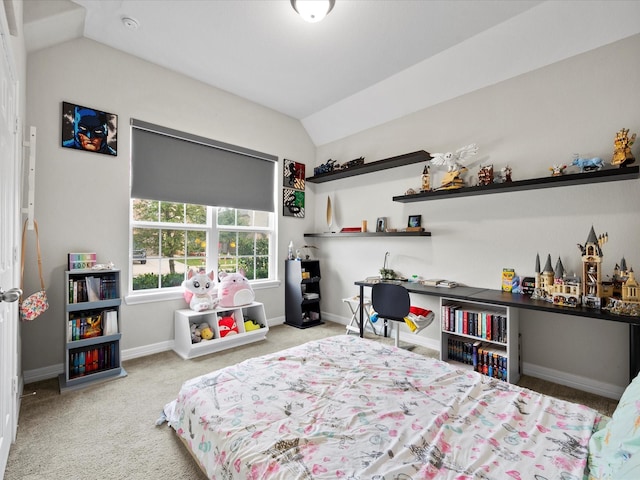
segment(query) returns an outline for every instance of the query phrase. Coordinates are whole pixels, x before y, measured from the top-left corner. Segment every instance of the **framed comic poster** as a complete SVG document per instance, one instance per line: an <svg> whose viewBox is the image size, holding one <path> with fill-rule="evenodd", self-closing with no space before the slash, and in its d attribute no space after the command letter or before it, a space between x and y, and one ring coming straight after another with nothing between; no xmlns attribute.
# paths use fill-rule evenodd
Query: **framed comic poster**
<svg viewBox="0 0 640 480"><path fill-rule="evenodd" d="M63 102L61 123L62 137L62 147L115 156L117 155L117 138L118 116L114 114L67 102Z"/></svg>
<svg viewBox="0 0 640 480"><path fill-rule="evenodd" d="M304 218L305 214L305 192L287 188L283 188L283 216L295 217L300 218Z"/></svg>
<svg viewBox="0 0 640 480"><path fill-rule="evenodd" d="M299 190L305 190L305 164L290 160L284 159L283 166L283 187Z"/></svg>

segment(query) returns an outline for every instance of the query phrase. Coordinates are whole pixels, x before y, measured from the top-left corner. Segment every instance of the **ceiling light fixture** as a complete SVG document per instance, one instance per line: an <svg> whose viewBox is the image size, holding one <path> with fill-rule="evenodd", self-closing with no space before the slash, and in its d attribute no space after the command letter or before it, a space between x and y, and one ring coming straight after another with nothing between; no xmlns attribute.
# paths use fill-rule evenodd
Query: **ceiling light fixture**
<svg viewBox="0 0 640 480"><path fill-rule="evenodd" d="M315 23L321 21L333 8L335 4L335 0L290 0L293 8L304 20L310 23Z"/></svg>

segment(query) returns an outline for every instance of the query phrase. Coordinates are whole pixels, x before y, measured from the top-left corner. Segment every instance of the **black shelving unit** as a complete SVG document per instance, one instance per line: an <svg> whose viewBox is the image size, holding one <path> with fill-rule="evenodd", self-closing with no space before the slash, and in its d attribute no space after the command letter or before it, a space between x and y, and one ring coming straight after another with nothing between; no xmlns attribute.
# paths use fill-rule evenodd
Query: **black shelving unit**
<svg viewBox="0 0 640 480"><path fill-rule="evenodd" d="M319 260L286 260L285 265L285 324L303 329L322 324L320 308L320 284L321 276Z"/></svg>
<svg viewBox="0 0 640 480"><path fill-rule="evenodd" d="M427 231L417 232L405 232L399 231L397 232L342 232L310 233L305 233L303 237L329 238L352 237L430 237L432 233Z"/></svg>
<svg viewBox="0 0 640 480"><path fill-rule="evenodd" d="M430 154L423 150L418 151L389 158L362 164L347 169L334 171L316 175L306 178L306 182L313 183L321 183L350 177L379 171L392 168L424 162L428 161L432 158Z"/></svg>
<svg viewBox="0 0 640 480"><path fill-rule="evenodd" d="M392 201L406 203L435 200L445 198L457 198L469 196L547 188L605 182L610 181L618 181L639 178L639 166L626 167L605 169L581 173L567 174L560 176L529 179L502 183L495 183L483 186L467 187L450 190L439 190L406 195L394 196Z"/></svg>

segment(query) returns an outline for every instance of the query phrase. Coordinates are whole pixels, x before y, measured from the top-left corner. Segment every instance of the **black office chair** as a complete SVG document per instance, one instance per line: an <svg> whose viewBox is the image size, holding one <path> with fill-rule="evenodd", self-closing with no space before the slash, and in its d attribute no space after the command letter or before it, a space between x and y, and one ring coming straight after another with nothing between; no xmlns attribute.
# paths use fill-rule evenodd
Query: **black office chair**
<svg viewBox="0 0 640 480"><path fill-rule="evenodd" d="M404 322L410 311L410 301L409 292L401 285L381 282L373 285L371 298L373 310L377 313L379 318L385 320L385 337L386 335L386 328L388 320L399 322ZM400 348L399 341L400 328L398 324L396 326L395 346ZM411 349L414 346L402 346L401 348Z"/></svg>

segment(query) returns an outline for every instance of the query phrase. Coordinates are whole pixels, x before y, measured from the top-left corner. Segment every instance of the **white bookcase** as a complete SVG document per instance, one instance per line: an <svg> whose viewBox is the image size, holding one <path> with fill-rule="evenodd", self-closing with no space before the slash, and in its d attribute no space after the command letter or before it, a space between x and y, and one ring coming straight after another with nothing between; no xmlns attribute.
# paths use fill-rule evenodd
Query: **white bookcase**
<svg viewBox="0 0 640 480"><path fill-rule="evenodd" d="M258 341L264 340L269 329L262 303L254 302L241 307L221 308L199 312L189 309L176 310L174 315L175 327L174 351L184 359L189 359L241 345ZM214 331L214 337L209 340L203 340L198 343L191 343L191 324L199 325L204 322L208 323ZM233 316L238 327L239 333L221 337L217 319L223 316ZM244 323L245 319L250 319L261 325L260 329L245 332Z"/></svg>
<svg viewBox="0 0 640 480"><path fill-rule="evenodd" d="M460 300L443 297L441 299L440 358L459 367L473 369L490 376L516 384L520 376L519 333L518 310L514 308L464 300Z"/></svg>

